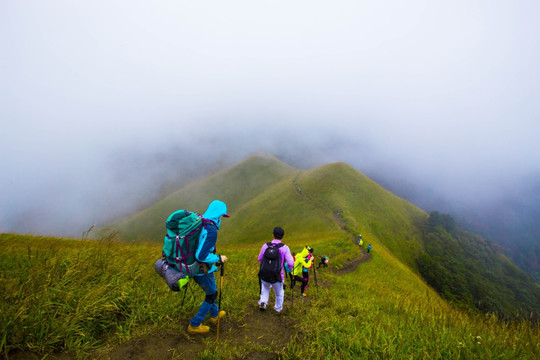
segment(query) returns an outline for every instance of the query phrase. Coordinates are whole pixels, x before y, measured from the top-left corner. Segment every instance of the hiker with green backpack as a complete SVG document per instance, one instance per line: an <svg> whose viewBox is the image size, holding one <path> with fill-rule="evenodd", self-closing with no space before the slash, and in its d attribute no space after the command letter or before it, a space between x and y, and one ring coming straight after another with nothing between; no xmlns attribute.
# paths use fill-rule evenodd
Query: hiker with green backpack
<svg viewBox="0 0 540 360"><path fill-rule="evenodd" d="M215 264L224 264L227 260L227 256L215 254L216 250L217 232L221 227L221 217L228 217L226 204L218 200L213 200L203 216L186 210L179 210L171 214L166 221L167 234L164 239L163 258L156 261L155 266L155 271L165 279L171 290L176 291L186 287L191 278L204 290L206 296L199 309L198 313L192 318L188 327L188 332L193 334L209 332L210 328L202 323L210 312L210 324L219 324L219 320L226 315L225 311L220 311L215 302L217 298L217 287L214 274L218 269Z"/></svg>
<svg viewBox="0 0 540 360"><path fill-rule="evenodd" d="M214 263L225 263L227 260L227 256L215 254L217 237L217 232L221 226L221 217L228 217L226 204L218 200L213 200L202 217L206 222L201 233L195 256L197 260L202 263L202 268L193 278L196 283L202 288L206 295L205 299L201 305L197 314L191 320L188 329L188 333L205 333L209 331L209 327L201 324L209 312L210 314L210 324L217 324L219 319L226 315L225 311L220 311L215 303L217 296L217 287L215 279L214 272L218 270Z"/></svg>

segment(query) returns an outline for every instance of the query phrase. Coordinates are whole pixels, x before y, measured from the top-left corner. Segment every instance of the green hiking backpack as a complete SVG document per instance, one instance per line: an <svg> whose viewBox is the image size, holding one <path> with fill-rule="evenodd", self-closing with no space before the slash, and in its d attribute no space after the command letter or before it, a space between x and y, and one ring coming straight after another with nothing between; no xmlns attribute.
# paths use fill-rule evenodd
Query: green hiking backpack
<svg viewBox="0 0 540 360"><path fill-rule="evenodd" d="M201 232L206 221L199 214L185 210L177 210L170 215L166 221L166 234L164 238L164 242L162 254L164 260L168 266L191 277L198 273L201 265L195 258Z"/></svg>

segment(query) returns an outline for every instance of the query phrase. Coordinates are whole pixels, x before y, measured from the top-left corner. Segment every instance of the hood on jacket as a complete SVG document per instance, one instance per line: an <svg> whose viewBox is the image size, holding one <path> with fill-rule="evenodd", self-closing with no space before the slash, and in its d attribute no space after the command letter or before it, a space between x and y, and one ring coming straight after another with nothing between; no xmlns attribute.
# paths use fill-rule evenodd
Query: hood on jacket
<svg viewBox="0 0 540 360"><path fill-rule="evenodd" d="M219 200L213 200L209 205L206 211L203 215L203 218L213 221L216 225L219 230L220 224L221 222L220 217L230 217L227 213L227 207L225 203Z"/></svg>
<svg viewBox="0 0 540 360"><path fill-rule="evenodd" d="M313 248L306 246L297 256L297 258L300 257L304 258L308 256L309 253L313 253Z"/></svg>

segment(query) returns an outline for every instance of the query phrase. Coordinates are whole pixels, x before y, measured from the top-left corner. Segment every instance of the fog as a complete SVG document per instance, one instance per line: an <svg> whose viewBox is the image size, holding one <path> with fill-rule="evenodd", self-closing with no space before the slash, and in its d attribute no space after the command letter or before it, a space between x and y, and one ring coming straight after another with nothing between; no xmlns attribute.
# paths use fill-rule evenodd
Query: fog
<svg viewBox="0 0 540 360"><path fill-rule="evenodd" d="M540 73L540 24L537 20L540 4L536 1L457 1L444 3L429 1L160 1L0 1L0 232L11 232L78 236L94 224L102 224L140 208L159 197L170 181L178 186L259 152L267 152L301 169L342 160L424 209L474 213L514 198L516 212L532 207L519 205L529 191L538 189L540 169Z"/></svg>

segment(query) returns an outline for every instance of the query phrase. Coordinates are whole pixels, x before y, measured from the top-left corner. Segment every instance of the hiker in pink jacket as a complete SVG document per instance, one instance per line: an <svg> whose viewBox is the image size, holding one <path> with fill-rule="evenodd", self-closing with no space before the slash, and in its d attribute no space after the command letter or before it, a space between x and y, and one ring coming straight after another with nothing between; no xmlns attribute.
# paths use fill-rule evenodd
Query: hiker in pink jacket
<svg viewBox="0 0 540 360"><path fill-rule="evenodd" d="M284 283L285 277L283 268L285 260L290 267L294 266L294 260L291 254L289 247L281 242L284 235L284 230L280 227L275 227L273 231L274 238L271 242L265 243L262 247L258 257L260 264L259 276L261 289L260 294L259 307L261 311L265 311L268 301L271 287L274 291L275 297L275 304L274 308L277 313L281 312L283 308L284 294Z"/></svg>

